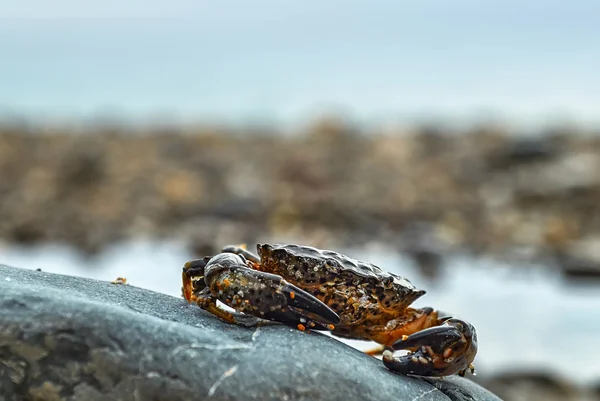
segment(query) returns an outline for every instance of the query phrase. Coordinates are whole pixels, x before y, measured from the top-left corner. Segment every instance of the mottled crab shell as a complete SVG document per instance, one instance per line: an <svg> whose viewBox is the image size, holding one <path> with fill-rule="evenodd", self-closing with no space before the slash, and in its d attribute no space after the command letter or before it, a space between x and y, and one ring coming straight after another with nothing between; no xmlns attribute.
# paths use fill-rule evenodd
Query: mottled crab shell
<svg viewBox="0 0 600 401"><path fill-rule="evenodd" d="M309 285L318 283L324 277L328 280L334 280L337 284L345 282L354 286L359 285L368 290L382 287L395 293L406 307L423 295L425 291L417 288L407 279L396 274L382 270L380 267L370 263L354 259L334 251L319 249L307 246L287 244L257 244L257 251L263 264L272 266L277 264L274 272L300 285L304 284Z"/></svg>

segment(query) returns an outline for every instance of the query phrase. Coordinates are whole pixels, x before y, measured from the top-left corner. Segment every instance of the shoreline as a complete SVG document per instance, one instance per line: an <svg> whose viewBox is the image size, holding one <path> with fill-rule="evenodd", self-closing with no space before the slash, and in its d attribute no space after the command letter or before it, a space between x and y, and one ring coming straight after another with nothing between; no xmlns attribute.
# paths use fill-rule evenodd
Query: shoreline
<svg viewBox="0 0 600 401"><path fill-rule="evenodd" d="M449 135L441 129L425 128L409 132L374 135L335 121L324 121L290 137L250 128L242 132L216 128L180 129L156 127L143 132L123 128L100 126L84 134L64 128L0 126L0 194L4 200L0 209L0 237L10 244L65 243L88 253L98 252L110 244L143 236L155 238L187 238L193 250L200 254L216 249L224 242L258 242L265 239L302 239L316 246L335 248L381 241L416 257L464 251L495 256L520 254L533 259L554 258L562 264L600 266L596 244L600 243L600 219L596 217L600 198L600 137L558 131L541 136L517 137L495 127L481 128L458 135Z"/></svg>

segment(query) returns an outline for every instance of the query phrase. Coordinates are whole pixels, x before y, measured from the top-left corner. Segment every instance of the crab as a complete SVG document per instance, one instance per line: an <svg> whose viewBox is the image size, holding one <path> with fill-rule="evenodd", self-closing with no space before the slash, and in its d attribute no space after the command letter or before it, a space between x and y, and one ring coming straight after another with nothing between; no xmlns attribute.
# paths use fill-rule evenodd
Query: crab
<svg viewBox="0 0 600 401"><path fill-rule="evenodd" d="M257 256L242 246L225 246L219 254L189 261L184 266L182 276L184 298L229 323L251 325L267 321L279 322L304 331L329 331L332 335L345 338L374 341L380 345L378 352L383 351L382 360L385 366L395 373L422 376L446 376L457 374L463 377L468 369L475 374L472 363L477 352L477 338L475 328L468 322L445 314L429 307L411 308L411 304L426 293L406 279L372 264L350 258L337 252L298 245L257 244ZM218 300L236 311L230 312L218 306ZM395 356L396 350L407 350L408 354Z"/></svg>

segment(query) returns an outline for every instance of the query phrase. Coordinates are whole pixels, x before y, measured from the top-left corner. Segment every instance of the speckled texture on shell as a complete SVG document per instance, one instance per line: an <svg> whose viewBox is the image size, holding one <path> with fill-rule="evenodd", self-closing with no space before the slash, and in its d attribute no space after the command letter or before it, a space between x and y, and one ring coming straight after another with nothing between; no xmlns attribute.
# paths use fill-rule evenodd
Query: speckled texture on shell
<svg viewBox="0 0 600 401"><path fill-rule="evenodd" d="M426 292L416 288L409 280L394 273L388 272L373 264L355 259L331 250L321 250L313 247L288 244L258 244L257 250L264 264L266 259L278 260L283 265L287 264L288 268L293 266L299 269L306 267L313 270L317 276L325 275L332 280L341 275L353 276L353 278L365 283L373 282L377 285L384 285L387 289L392 282L395 289L409 296L411 293L418 297ZM289 279L298 279L298 275L294 273L293 277L285 277ZM276 273L284 275L290 269ZM364 279L372 279L373 281Z"/></svg>
<svg viewBox="0 0 600 401"><path fill-rule="evenodd" d="M340 314L343 324L353 325L366 320L381 322L384 316L388 319L401 318L409 305L425 293L411 284L406 278L387 272L372 264L354 259L333 251L321 250L309 246L258 244L257 250L261 258L261 269L279 275L316 296Z"/></svg>
<svg viewBox="0 0 600 401"><path fill-rule="evenodd" d="M228 300L227 304L239 312L250 313L258 316L262 316L268 312L285 308L287 304L286 298L281 292L276 290L270 283L263 279L256 279L244 272L240 273L240 268L234 271L227 269L221 269L216 278L211 282L211 291L215 294L219 293L221 298Z"/></svg>

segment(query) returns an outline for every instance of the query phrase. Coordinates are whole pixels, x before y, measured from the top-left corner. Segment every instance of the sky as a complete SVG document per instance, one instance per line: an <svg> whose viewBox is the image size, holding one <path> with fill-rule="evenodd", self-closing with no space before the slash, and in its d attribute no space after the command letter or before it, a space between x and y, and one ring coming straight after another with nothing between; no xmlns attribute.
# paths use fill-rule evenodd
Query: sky
<svg viewBox="0 0 600 401"><path fill-rule="evenodd" d="M41 116L85 117L98 112L112 112L126 116L144 116L155 113L196 119L296 121L331 109L363 120L439 116L463 120L490 114L524 122L542 122L554 119L569 119L581 122L600 123L600 81L595 77L600 69L600 3L594 0L554 1L478 1L470 0L413 2L333 0L328 2L259 0L251 2L226 0L217 2L177 0L127 1L24 0L2 5L0 23L0 112Z"/></svg>

